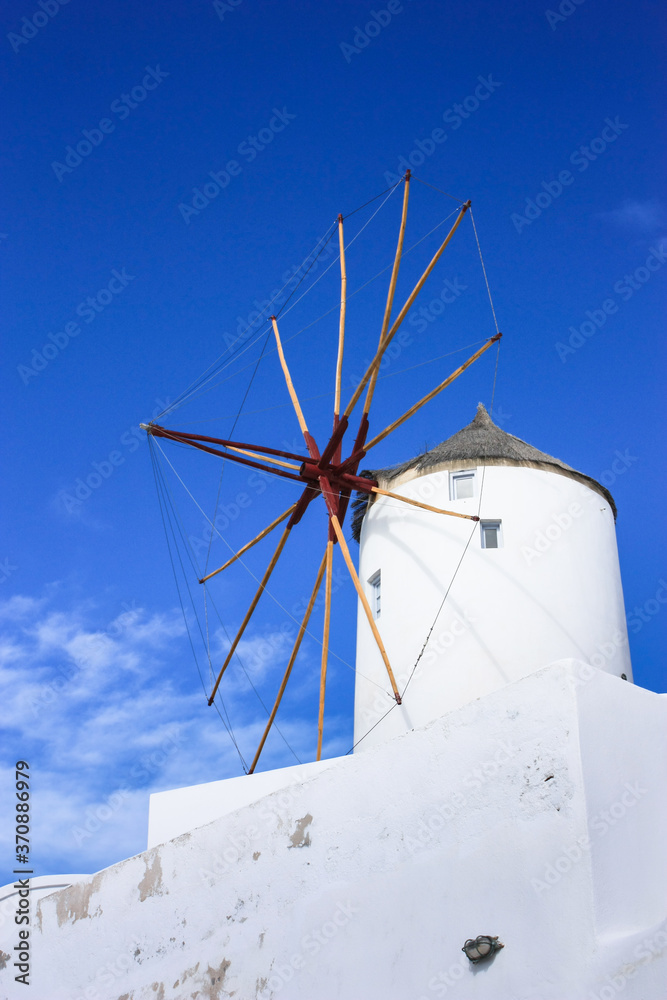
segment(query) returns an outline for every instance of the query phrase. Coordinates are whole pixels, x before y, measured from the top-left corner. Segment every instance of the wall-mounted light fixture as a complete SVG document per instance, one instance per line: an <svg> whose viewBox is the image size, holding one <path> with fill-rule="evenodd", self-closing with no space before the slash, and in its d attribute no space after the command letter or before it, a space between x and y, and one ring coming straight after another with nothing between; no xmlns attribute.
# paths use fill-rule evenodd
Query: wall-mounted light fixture
<svg viewBox="0 0 667 1000"><path fill-rule="evenodd" d="M499 942L498 937L494 937L487 935L480 935L475 939L467 939L462 949L472 964L476 964L489 958L497 951L503 948L503 944Z"/></svg>

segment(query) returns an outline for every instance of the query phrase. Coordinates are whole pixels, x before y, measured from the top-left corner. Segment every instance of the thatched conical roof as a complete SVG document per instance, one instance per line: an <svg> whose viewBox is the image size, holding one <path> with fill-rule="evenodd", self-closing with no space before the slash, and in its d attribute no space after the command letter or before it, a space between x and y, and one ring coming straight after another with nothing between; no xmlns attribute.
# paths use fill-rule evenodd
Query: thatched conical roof
<svg viewBox="0 0 667 1000"><path fill-rule="evenodd" d="M617 513L614 501L608 490L594 479L579 472L563 462L537 449L519 438L504 431L493 422L484 405L480 403L475 417L470 424L431 450L392 468L376 470L364 470L361 475L376 479L382 483L398 485L398 480L405 481L446 468L462 468L479 465L504 465L537 468L573 478L599 493L610 504L615 518ZM368 496L360 494L353 504L354 512L352 523L353 535L358 541L363 520L368 504Z"/></svg>

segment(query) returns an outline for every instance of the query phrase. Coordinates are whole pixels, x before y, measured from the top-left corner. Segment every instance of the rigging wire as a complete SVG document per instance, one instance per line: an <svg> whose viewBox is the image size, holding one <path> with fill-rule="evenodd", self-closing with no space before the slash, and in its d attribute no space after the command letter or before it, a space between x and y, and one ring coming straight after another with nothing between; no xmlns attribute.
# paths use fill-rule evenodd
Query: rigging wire
<svg viewBox="0 0 667 1000"><path fill-rule="evenodd" d="M253 682L237 651L235 655L239 662L242 668L246 678L262 707L267 716L270 717L270 710L264 702L258 690ZM280 728L274 720L272 728L276 730L290 752L299 764L304 763L290 744ZM227 629L221 618L220 614L215 603L211 601L212 605L227 639L231 647L231 638ZM219 688L216 697L221 696Z"/></svg>
<svg viewBox="0 0 667 1000"><path fill-rule="evenodd" d="M228 435L228 439L232 439L233 434L252 386L267 345L270 333L269 331L264 341L264 345L256 363L244 395L234 419L231 429ZM214 510L213 521L217 517L222 481L226 465L225 461L223 460ZM211 546L212 544L213 534L211 532L205 564L205 572L208 568Z"/></svg>
<svg viewBox="0 0 667 1000"><path fill-rule="evenodd" d="M178 543L171 519L178 527L183 545L188 555L193 570L198 574L198 568L195 563L195 558L183 525L177 510L169 487L160 467L156 456L155 463L162 485L162 491L176 549L186 585L199 631L203 642L203 636L201 626L187 578L178 547ZM221 697L221 702L231 737L235 741L232 724L223 699ZM211 673L210 647L206 645L206 650L209 663L209 669ZM168 513L171 508L171 515Z"/></svg>
<svg viewBox="0 0 667 1000"><path fill-rule="evenodd" d="M467 344L455 350L393 372L389 372L378 376L377 381L381 381L413 370L417 368L432 364L486 342L487 337L478 341ZM245 412L245 416L254 415L280 409L291 408L292 403L281 403L273 406ZM212 423L230 419L233 415L228 414L222 416L190 421L191 426L207 423ZM335 395L333 389L324 393L320 393L309 397L301 397L302 402L309 402Z"/></svg>
<svg viewBox="0 0 667 1000"><path fill-rule="evenodd" d="M335 233L337 226L337 221L331 225L298 267L294 273L298 274L303 268L311 256L315 254L311 262L278 312L277 317L281 314ZM203 378L218 364L228 351L225 351L196 379L167 407L155 419L162 418L184 403L186 398L208 381L215 373L210 374L207 380ZM387 198L356 235L349 245L359 236L403 180L401 177L395 184L381 192L362 205L350 212L344 217L349 218L386 194ZM282 286L260 313L259 319L274 303L293 279L293 274ZM228 358L229 362L236 356L242 353L257 341L253 341L242 350L236 352ZM255 319L238 337L243 338L257 321ZM337 256L329 267L338 259Z"/></svg>
<svg viewBox="0 0 667 1000"><path fill-rule="evenodd" d="M287 344L340 308L338 303L307 324L295 333L283 339L283 344ZM456 213L456 209L446 216L421 238L404 251L403 257L405 257L448 221ZM252 365L251 361L232 374L208 387L197 394L192 396L191 399L196 399L215 388L226 383L236 377ZM346 297L348 301L392 268L392 264L388 264ZM233 357L229 362L220 368L218 374L231 364L234 359ZM254 341L247 345L247 350L255 345L257 341ZM277 349L272 347L268 354L274 353ZM235 358L240 356L245 350L237 353ZM339 258L335 257L333 264Z"/></svg>
<svg viewBox="0 0 667 1000"><path fill-rule="evenodd" d="M229 433L229 437L232 437L256 375L270 337L270 331L268 331L262 349ZM207 647L211 685L213 687L213 680L208 621L208 602L209 598L207 584L203 583L206 619ZM240 657L237 652L237 658L249 683L266 714L270 716L270 711L265 704L246 669ZM218 509L223 477L226 466L225 460L223 458L213 518L213 524L217 518ZM214 601L211 598L211 603L214 610L227 639L231 647L231 638ZM275 728L298 763L302 762L276 723ZM211 530L208 545L205 567L207 570L214 533Z"/></svg>
<svg viewBox="0 0 667 1000"><path fill-rule="evenodd" d="M160 419L183 404L189 396L213 377L215 377L216 372L212 372L206 379L205 377L229 352L232 348L228 348L181 392L177 398L158 415ZM334 222L327 230L299 266L294 273L298 274L306 264L309 258L314 254L313 259L305 272L286 301L288 301L305 278L331 239L335 231L336 224ZM261 319L263 313L273 305L293 279L293 274L283 285L263 309L258 318ZM227 360L227 364L250 348L258 340L255 340L233 352ZM256 319L246 327L239 335L237 339L243 339L257 322ZM261 333L261 328L258 332L258 338Z"/></svg>
<svg viewBox="0 0 667 1000"><path fill-rule="evenodd" d="M437 187L432 184L421 179L412 174L412 179L423 185L428 187L438 192L455 201L461 205L464 204L464 200L460 199Z"/></svg>
<svg viewBox="0 0 667 1000"><path fill-rule="evenodd" d="M384 194L391 193L402 183L405 178L405 174L400 179L388 188L378 194L362 205L350 212L344 215L344 219L348 219L374 202L384 195Z"/></svg>
<svg viewBox="0 0 667 1000"><path fill-rule="evenodd" d="M150 450L158 500L171 565L185 626L196 667L205 696L207 695L206 688L196 652L182 596L168 532L163 502L166 498L162 494L159 481L158 468L154 449L151 443ZM216 705L216 710L236 749L245 773L249 772L248 767L234 736L233 732ZM174 547L178 550L174 539Z"/></svg>
<svg viewBox="0 0 667 1000"><path fill-rule="evenodd" d="M268 342L269 333L267 333L264 344L235 417L228 438L232 437L256 375ZM203 596L206 633L206 644L209 666L209 680L212 688L213 682L212 666L210 652L210 637L208 615L208 591L205 582ZM213 517L214 523L217 517L223 479L227 463L223 460L221 467ZM211 548L213 540L213 534L211 531L204 567L204 577L208 569Z"/></svg>
<svg viewBox="0 0 667 1000"><path fill-rule="evenodd" d="M489 410L489 416L492 417L495 396L497 377L498 373L500 349L501 342L498 340L497 348L494 375L491 398Z"/></svg>
<svg viewBox="0 0 667 1000"><path fill-rule="evenodd" d="M225 362L220 364L214 372L192 389L188 396L184 396L177 404L172 405L170 409L163 412L162 416L171 412L178 406L182 406L185 402L197 399L211 390L233 379L252 366L254 362L250 361L241 368L239 368L228 377L205 388L205 386L229 367L244 354L259 343L264 327L263 325L255 336L243 347L234 352ZM305 279L332 238L335 232L334 227L311 263L279 311L276 318L281 315L282 311ZM265 309L269 307L278 297L279 292ZM266 328L269 335L272 328L270 324ZM249 326L244 333L238 336L243 337L250 328ZM274 348L268 353L275 353ZM312 290L316 282L308 290ZM339 258L335 257L333 263Z"/></svg>
<svg viewBox="0 0 667 1000"><path fill-rule="evenodd" d="M486 270L479 240L473 214L472 207L470 209L470 215L478 251L490 304L497 334L499 331L500 333L494 306Z"/></svg>
<svg viewBox="0 0 667 1000"><path fill-rule="evenodd" d="M169 498L175 522L179 525L179 532L185 548L189 553L192 566L195 572L199 572L194 562L194 556L191 552L191 548L186 540L185 530L182 526L172 497L156 456L156 465L162 479L164 495ZM269 711L252 680L244 663L238 652L236 656L240 666L263 709L268 717ZM201 625L187 580L187 576L184 569L178 548L177 541L174 533L174 542L192 605L195 618L197 622L203 643L204 639ZM245 763L235 738L229 714L224 702L221 692L217 692L227 719L226 727L231 738L235 745L245 767ZM218 619L227 639L231 646L231 639L214 601L210 599L212 607ZM274 726L288 749L299 763L302 762L278 726ZM210 647L206 647L210 666ZM213 702L217 712L221 714L216 702ZM208 700L208 692L203 684L205 693ZM196 653L194 662L197 662Z"/></svg>
<svg viewBox="0 0 667 1000"><path fill-rule="evenodd" d="M234 554L234 549L207 515L185 484L156 439L155 444L190 498L229 550ZM268 588L264 586L263 590L274 602L300 629L302 624L297 620ZM360 673L357 669L332 650L330 651L333 656L354 672ZM239 563L258 584L259 580L245 562L239 557ZM322 641L307 628L303 632L312 638L318 645L322 646ZM365 675L361 674L368 681L387 693L385 688ZM314 491L319 492L319 488L311 487Z"/></svg>
<svg viewBox="0 0 667 1000"><path fill-rule="evenodd" d="M389 189L389 193L381 204L349 242L345 249L347 253L350 248L376 216L383 207L394 192L397 185ZM321 274L313 283L285 313L286 315L308 294L312 291L315 286L325 275L335 263L339 260L340 254L338 254Z"/></svg>

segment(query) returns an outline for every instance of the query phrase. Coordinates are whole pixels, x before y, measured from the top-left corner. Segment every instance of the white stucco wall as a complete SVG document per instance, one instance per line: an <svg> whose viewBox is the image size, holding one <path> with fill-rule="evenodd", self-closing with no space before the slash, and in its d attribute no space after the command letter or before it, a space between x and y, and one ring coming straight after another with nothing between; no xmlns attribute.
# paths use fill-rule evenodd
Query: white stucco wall
<svg viewBox="0 0 667 1000"><path fill-rule="evenodd" d="M333 765L339 758L331 758L317 761L276 769L155 793L150 796L147 848L151 848L257 801L278 790L285 789L286 796L290 796L290 787L301 782Z"/></svg>
<svg viewBox="0 0 667 1000"><path fill-rule="evenodd" d="M451 582L455 578L425 651L405 695L404 703L376 725L393 703L388 676L363 612L359 607L355 699L355 743L359 751L426 722L560 658L576 658L614 674L632 679L613 513L602 495L567 476L531 468L492 466L477 469L474 498L450 501L449 471L443 470L390 486L392 491L433 506L476 515L482 486L481 519L502 521L502 547L482 550L480 526L470 521L417 509L380 496L366 513L360 541L359 576L371 595L368 580L381 571L381 613L376 622L402 693ZM457 573L457 566L472 532L472 538Z"/></svg>
<svg viewBox="0 0 667 1000"><path fill-rule="evenodd" d="M442 996L474 1000L625 1000L664 1000L667 973L667 872L662 838L667 812L667 760L663 750L667 700L579 663L553 665L367 752L346 758L291 788L288 802L282 790L40 901L34 927L33 996L55 1000L211 1000L233 996L240 1000L429 1000ZM460 950L465 939L481 933L498 934L506 946L491 963L472 968ZM28 991L8 986L12 1000Z"/></svg>

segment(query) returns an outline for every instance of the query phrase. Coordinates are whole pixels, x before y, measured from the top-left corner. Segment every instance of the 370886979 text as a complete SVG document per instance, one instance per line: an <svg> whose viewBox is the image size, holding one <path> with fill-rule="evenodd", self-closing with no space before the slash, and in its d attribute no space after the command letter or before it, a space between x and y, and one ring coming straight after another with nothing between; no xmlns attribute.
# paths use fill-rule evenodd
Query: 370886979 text
<svg viewBox="0 0 667 1000"><path fill-rule="evenodd" d="M26 877L17 880L13 886L17 889L18 899L14 920L18 928L18 943L13 949L16 960L13 964L18 972L14 980L29 986L30 964L30 925L31 921L29 876L33 873L33 869L23 868L14 869L15 874ZM30 865L30 766L26 761L20 760L15 763L16 800L16 831L15 835L16 853L16 863L22 865Z"/></svg>

